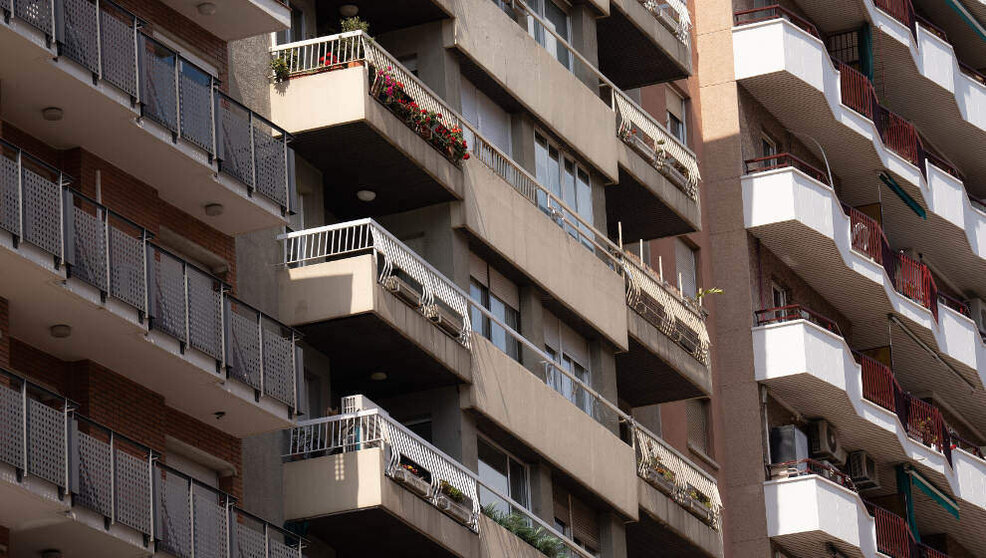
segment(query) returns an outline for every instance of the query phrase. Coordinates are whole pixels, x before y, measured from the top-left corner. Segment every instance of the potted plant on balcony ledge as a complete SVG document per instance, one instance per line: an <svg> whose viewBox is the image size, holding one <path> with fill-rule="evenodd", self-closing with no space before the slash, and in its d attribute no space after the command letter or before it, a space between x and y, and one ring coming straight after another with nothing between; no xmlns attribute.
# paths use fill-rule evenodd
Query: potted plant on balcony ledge
<svg viewBox="0 0 986 558"><path fill-rule="evenodd" d="M686 509L705 523L711 525L713 520L713 516L711 499L703 493L693 488L689 488L687 492L686 504Z"/></svg>
<svg viewBox="0 0 986 558"><path fill-rule="evenodd" d="M393 474L393 479L403 485L411 491L422 497L427 498L431 491L430 474L416 464L402 457L400 462Z"/></svg>
<svg viewBox="0 0 986 558"><path fill-rule="evenodd" d="M443 480L439 486L439 493L436 499L436 507L460 523L467 525L472 524L473 508L473 501L460 490Z"/></svg>
<svg viewBox="0 0 986 558"><path fill-rule="evenodd" d="M676 474L665 466L659 457L654 455L646 463L645 481L661 492L668 496L672 496L676 488L675 481Z"/></svg>
<svg viewBox="0 0 986 558"><path fill-rule="evenodd" d="M481 508L482 513L501 526L549 558L561 558L568 555L564 543L541 527L532 525L531 520L519 513L506 513L496 508L495 504L489 504Z"/></svg>

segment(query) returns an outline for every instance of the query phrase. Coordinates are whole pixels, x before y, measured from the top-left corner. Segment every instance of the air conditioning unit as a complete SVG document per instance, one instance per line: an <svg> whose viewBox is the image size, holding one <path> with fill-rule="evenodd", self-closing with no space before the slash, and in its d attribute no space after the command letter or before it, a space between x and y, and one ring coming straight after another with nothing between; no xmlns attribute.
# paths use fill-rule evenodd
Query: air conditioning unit
<svg viewBox="0 0 986 558"><path fill-rule="evenodd" d="M770 433L770 454L772 463L776 464L801 461L809 457L807 436L795 425L784 425L771 428Z"/></svg>
<svg viewBox="0 0 986 558"><path fill-rule="evenodd" d="M342 398L342 414L350 414L362 411L377 409L383 412L381 408L370 400L365 396L358 394L356 395L346 396Z"/></svg>
<svg viewBox="0 0 986 558"><path fill-rule="evenodd" d="M826 421L819 419L820 420L811 421L808 426L809 450L812 458L826 460L840 464L844 463L846 458L846 453L841 447L839 443L836 429Z"/></svg>
<svg viewBox="0 0 986 558"><path fill-rule="evenodd" d="M978 298L974 298L967 301L969 307L973 318L978 327L979 331L986 335L986 301Z"/></svg>
<svg viewBox="0 0 986 558"><path fill-rule="evenodd" d="M864 451L860 450L849 453L847 465L849 475L858 490L875 489L880 488L879 479L875 460Z"/></svg>

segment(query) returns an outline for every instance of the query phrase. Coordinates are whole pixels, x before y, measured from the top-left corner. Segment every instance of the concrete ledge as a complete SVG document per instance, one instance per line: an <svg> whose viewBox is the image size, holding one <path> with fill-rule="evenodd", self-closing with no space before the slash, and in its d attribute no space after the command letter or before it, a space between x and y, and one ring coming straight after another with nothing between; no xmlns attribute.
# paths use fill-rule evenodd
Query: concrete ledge
<svg viewBox="0 0 986 558"><path fill-rule="evenodd" d="M458 49L512 95L518 101L612 182L617 181L616 130L615 113L577 77L563 66L493 2L486 0L458 0L457 18L446 22L444 29L444 47ZM606 6L604 12L608 14L609 0L597 0Z"/></svg>
<svg viewBox="0 0 986 558"><path fill-rule="evenodd" d="M690 41L683 42L637 0L611 0L612 9L608 18L597 20L600 46L600 67L610 79L625 89L684 78L692 74L692 53ZM622 46L634 46L633 50L615 50ZM617 57L624 57L623 61L613 59ZM621 43L619 33L624 35ZM607 52L608 47L616 52ZM637 37L625 37L632 34ZM633 76L634 72L642 75Z"/></svg>
<svg viewBox="0 0 986 558"><path fill-rule="evenodd" d="M680 506L670 498L653 487L638 476L638 496L641 509L644 513L676 536L698 548L706 555L712 557L723 557L723 547L720 533L713 529Z"/></svg>
<svg viewBox="0 0 986 558"><path fill-rule="evenodd" d="M568 308L620 349L626 350L628 346L624 280L598 257L561 228L552 219L479 161L464 161L465 199L462 204L453 204L452 225L466 230L524 273L558 302Z"/></svg>
<svg viewBox="0 0 986 558"><path fill-rule="evenodd" d="M462 392L462 407L476 410L510 433L613 507L625 517L636 519L638 512L636 463L633 449L613 433L481 336L474 334L472 340L473 384Z"/></svg>
<svg viewBox="0 0 986 558"><path fill-rule="evenodd" d="M668 222L660 223L635 223L634 212L643 212L636 197L633 201L633 207L625 207L616 215L611 213L610 222L617 222L611 217L618 217L624 221L624 231L628 238L643 238L648 239L663 236L682 234L701 230L701 205L699 200L690 197L647 162L642 156L621 140L617 139L618 145L617 151L620 170L620 184L607 187L607 211L610 212L610 205L614 206L612 211L617 211L619 189L625 187L638 187L652 198L644 200L647 205L661 205L646 213L649 218L652 212L659 212L655 217ZM633 234L636 228L641 231L637 234Z"/></svg>

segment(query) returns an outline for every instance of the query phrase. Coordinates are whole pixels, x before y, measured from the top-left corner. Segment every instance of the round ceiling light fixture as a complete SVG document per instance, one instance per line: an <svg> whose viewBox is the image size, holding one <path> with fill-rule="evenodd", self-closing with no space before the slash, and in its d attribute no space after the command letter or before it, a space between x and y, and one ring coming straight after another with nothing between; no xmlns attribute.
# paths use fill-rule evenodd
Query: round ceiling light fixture
<svg viewBox="0 0 986 558"><path fill-rule="evenodd" d="M56 107L47 107L41 110L43 120L54 122L60 121L63 119L64 113L63 109Z"/></svg>
<svg viewBox="0 0 986 558"><path fill-rule="evenodd" d="M353 4L344 4L339 7L339 12L341 16L346 17L355 17L358 13L359 9L357 5Z"/></svg>
<svg viewBox="0 0 986 558"><path fill-rule="evenodd" d="M359 200L365 202L371 202L375 200L377 196L376 192L372 190L362 189L357 191L356 195Z"/></svg>
<svg viewBox="0 0 986 558"><path fill-rule="evenodd" d="M197 11L202 15L207 16L211 16L215 14L217 10L216 4L209 2L204 2L197 5Z"/></svg>
<svg viewBox="0 0 986 558"><path fill-rule="evenodd" d="M370 376L370 379L374 381L383 381L388 378L388 374L382 371L373 372Z"/></svg>

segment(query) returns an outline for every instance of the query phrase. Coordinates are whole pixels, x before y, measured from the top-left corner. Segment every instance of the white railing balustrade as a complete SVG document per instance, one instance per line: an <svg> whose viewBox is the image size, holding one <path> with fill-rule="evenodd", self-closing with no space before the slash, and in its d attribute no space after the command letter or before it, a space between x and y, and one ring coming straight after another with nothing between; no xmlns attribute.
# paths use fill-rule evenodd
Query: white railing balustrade
<svg viewBox="0 0 986 558"><path fill-rule="evenodd" d="M228 494L207 486L161 463L159 455L148 447L79 414L73 402L0 367L0 441L0 462L14 468L16 473L1 482L15 482L35 491L42 485L25 482L27 478L36 478L57 489L59 497L75 510L84 509L102 516L107 530L111 524L126 527L144 536L156 550L169 552L177 556L209 556L231 558L241 555L262 558L302 557L303 539L233 506L234 499ZM244 517L257 527L252 533L243 529Z"/></svg>
<svg viewBox="0 0 986 558"><path fill-rule="evenodd" d="M689 460L659 437L637 424L633 428L634 442L639 476L684 507L692 509L698 513L704 514L703 509L707 511L709 525L718 530L721 526L722 503L716 480L708 473Z"/></svg>
<svg viewBox="0 0 986 558"><path fill-rule="evenodd" d="M304 402L297 391L302 364L297 343L300 335L294 330L248 306L231 295L225 282L151 241L152 235L148 230L69 187L71 178L11 144L0 140L0 228L11 235L15 245L25 242L51 254L55 269L65 268L67 277L95 287L104 301L111 298L123 302L136 312L138 320L146 323L149 330L161 332L178 341L182 350L192 348L216 360L217 372L242 381L297 411Z"/></svg>
<svg viewBox="0 0 986 558"><path fill-rule="evenodd" d="M447 320L458 328L458 340L468 348L471 329L467 299L446 277L372 219L364 219L355 221L286 233L277 237L283 242L284 252L283 265L288 266L309 264L355 253L370 251L381 258L378 280L385 287L396 292L402 289L416 290L416 305L421 312L434 321ZM446 308L456 315L448 316Z"/></svg>
<svg viewBox="0 0 986 558"><path fill-rule="evenodd" d="M676 34L677 38L687 46L690 42L691 19L686 4L681 0L638 0L650 13L671 31Z"/></svg>

